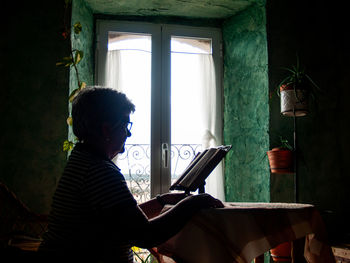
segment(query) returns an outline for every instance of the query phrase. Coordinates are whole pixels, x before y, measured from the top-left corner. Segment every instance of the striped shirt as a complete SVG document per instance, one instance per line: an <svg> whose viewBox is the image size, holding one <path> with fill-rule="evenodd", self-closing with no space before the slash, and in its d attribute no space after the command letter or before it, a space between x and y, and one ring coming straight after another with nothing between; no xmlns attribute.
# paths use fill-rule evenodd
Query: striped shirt
<svg viewBox="0 0 350 263"><path fill-rule="evenodd" d="M44 241L39 249L86 256L89 259L103 260L104 257L113 257L114 262L133 262L130 247L123 239L123 235L115 231L119 229L123 232L123 222L128 219L123 219L123 209L130 206L137 206L136 202L129 190L126 184L125 180L118 167L110 160L95 154L83 144L77 144L73 150L70 156L53 198L53 201L49 217L48 232L43 236ZM111 222L106 216L105 212L111 210L116 212L118 220ZM111 228L107 225L112 223L119 225ZM110 233L110 229L114 229L115 233Z"/></svg>

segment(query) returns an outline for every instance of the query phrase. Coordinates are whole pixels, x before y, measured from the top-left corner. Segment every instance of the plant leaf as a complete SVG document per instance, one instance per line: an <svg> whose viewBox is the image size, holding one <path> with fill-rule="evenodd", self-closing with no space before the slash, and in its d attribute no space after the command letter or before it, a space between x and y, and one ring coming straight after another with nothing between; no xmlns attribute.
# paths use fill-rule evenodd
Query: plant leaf
<svg viewBox="0 0 350 263"><path fill-rule="evenodd" d="M72 117L68 117L66 121L69 126L72 126L73 122L73 118Z"/></svg>
<svg viewBox="0 0 350 263"><path fill-rule="evenodd" d="M77 50L75 52L74 64L77 65L82 59L84 54L83 51Z"/></svg>
<svg viewBox="0 0 350 263"><path fill-rule="evenodd" d="M56 65L57 66L61 66L65 64L66 63L61 62L57 62Z"/></svg>
<svg viewBox="0 0 350 263"><path fill-rule="evenodd" d="M74 32L75 34L79 34L82 30L82 26L80 22L76 22L73 26Z"/></svg>
<svg viewBox="0 0 350 263"><path fill-rule="evenodd" d="M305 74L305 76L310 82L310 83L320 91L322 91L317 84L313 81L309 75Z"/></svg>
<svg viewBox="0 0 350 263"><path fill-rule="evenodd" d="M149 254L144 261L147 263L148 262L152 262L150 261L152 254Z"/></svg>
<svg viewBox="0 0 350 263"><path fill-rule="evenodd" d="M86 82L81 82L79 88L79 90L83 90L82 89L86 88L87 85Z"/></svg>
<svg viewBox="0 0 350 263"><path fill-rule="evenodd" d="M74 145L74 143L72 141L66 140L63 142L63 151L68 151L73 149Z"/></svg>
<svg viewBox="0 0 350 263"><path fill-rule="evenodd" d="M293 148L289 143L287 139L283 139L282 135L281 137L280 135L281 146L280 147L282 148L286 148L292 151L293 149Z"/></svg>
<svg viewBox="0 0 350 263"><path fill-rule="evenodd" d="M63 56L62 61L56 63L56 66L66 66L64 67L70 66L73 62L72 58L70 56L68 57L64 57Z"/></svg>
<svg viewBox="0 0 350 263"><path fill-rule="evenodd" d="M73 90L69 96L69 102L72 102L73 100L76 96L80 90L78 87L77 89Z"/></svg>
<svg viewBox="0 0 350 263"><path fill-rule="evenodd" d="M280 87L284 84L288 86L291 82L290 77L291 76L288 76L286 77L280 82L276 88L276 92L279 97L280 95Z"/></svg>
<svg viewBox="0 0 350 263"><path fill-rule="evenodd" d="M283 69L292 73L295 73L294 65L292 68L282 67L280 68Z"/></svg>

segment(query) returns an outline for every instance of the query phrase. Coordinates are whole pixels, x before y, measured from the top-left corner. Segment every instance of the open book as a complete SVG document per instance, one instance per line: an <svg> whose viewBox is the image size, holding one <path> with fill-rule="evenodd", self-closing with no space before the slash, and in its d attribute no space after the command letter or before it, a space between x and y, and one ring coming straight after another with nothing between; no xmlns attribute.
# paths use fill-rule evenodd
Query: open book
<svg viewBox="0 0 350 263"><path fill-rule="evenodd" d="M209 175L225 156L230 149L231 149L231 145L227 146L220 146L206 149L195 156L195 157L187 167L179 178L171 185L170 190L184 190L186 193L196 191L198 188L200 192L204 192L204 185L206 179Z"/></svg>

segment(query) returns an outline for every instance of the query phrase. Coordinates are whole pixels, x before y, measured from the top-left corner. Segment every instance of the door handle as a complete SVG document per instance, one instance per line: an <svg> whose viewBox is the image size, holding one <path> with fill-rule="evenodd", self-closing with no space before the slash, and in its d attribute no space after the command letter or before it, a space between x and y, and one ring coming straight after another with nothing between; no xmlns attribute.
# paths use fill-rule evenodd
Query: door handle
<svg viewBox="0 0 350 263"><path fill-rule="evenodd" d="M168 168L169 158L169 145L166 143L162 143L162 156L163 166L164 168Z"/></svg>

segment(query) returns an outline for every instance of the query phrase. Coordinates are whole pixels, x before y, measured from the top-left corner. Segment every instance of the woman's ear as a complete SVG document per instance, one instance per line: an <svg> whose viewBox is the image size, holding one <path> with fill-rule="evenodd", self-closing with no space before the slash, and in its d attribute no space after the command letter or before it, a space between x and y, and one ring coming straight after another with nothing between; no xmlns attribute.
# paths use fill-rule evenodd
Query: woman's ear
<svg viewBox="0 0 350 263"><path fill-rule="evenodd" d="M112 127L109 123L105 122L104 122L101 127L102 131L102 135L105 140L108 141L111 139L112 133Z"/></svg>

